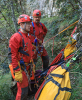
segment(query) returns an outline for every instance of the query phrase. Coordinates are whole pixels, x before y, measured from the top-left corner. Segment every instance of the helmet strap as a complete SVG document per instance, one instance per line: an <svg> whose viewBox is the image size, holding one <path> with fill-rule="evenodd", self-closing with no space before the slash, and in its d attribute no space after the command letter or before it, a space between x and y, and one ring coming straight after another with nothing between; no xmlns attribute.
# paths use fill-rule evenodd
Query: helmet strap
<svg viewBox="0 0 82 100"><path fill-rule="evenodd" d="M24 25L24 29L26 32L26 22Z"/></svg>
<svg viewBox="0 0 82 100"><path fill-rule="evenodd" d="M27 32L26 29L26 22L24 25L24 28L23 28L20 26L21 29Z"/></svg>

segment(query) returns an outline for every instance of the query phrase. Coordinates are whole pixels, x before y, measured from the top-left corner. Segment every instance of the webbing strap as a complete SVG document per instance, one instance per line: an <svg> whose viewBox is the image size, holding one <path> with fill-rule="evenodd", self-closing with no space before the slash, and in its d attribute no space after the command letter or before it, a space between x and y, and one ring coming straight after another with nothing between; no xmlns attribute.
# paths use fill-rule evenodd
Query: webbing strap
<svg viewBox="0 0 82 100"><path fill-rule="evenodd" d="M34 28L34 23L32 21L32 25Z"/></svg>
<svg viewBox="0 0 82 100"><path fill-rule="evenodd" d="M34 23L32 21L33 31L34 35L33 35L35 38L35 30Z"/></svg>
<svg viewBox="0 0 82 100"><path fill-rule="evenodd" d="M53 77L49 75L47 78L48 78L45 82L42 89L41 88L40 94L42 90L47 83L51 81L52 82L58 86L59 87L58 92L55 97L54 100L56 100L56 99L59 94L60 90L62 91L66 91L71 92L71 89L66 87L62 88L60 83L59 83L53 79Z"/></svg>
<svg viewBox="0 0 82 100"><path fill-rule="evenodd" d="M22 39L23 49L21 46L18 51L19 52L25 55L29 56L30 55L23 50L24 46L24 39L21 33L19 32L17 32L21 35Z"/></svg>
<svg viewBox="0 0 82 100"><path fill-rule="evenodd" d="M60 77L58 78L63 78L65 76L58 74L50 74L51 76Z"/></svg>
<svg viewBox="0 0 82 100"><path fill-rule="evenodd" d="M35 29L33 21L32 23L33 28L34 38L35 36ZM43 28L42 23L40 23L40 24L43 30Z"/></svg>
<svg viewBox="0 0 82 100"><path fill-rule="evenodd" d="M19 68L19 66L18 66L13 69L14 70L20 69Z"/></svg>
<svg viewBox="0 0 82 100"><path fill-rule="evenodd" d="M62 88L60 86L60 90L63 91L67 91L71 92L71 89L66 87Z"/></svg>
<svg viewBox="0 0 82 100"><path fill-rule="evenodd" d="M34 36L32 33L31 35L35 37L36 37L35 34L35 30L34 23L32 21L33 30ZM38 48L35 49L37 50L39 55L41 56L41 54L40 54L43 50L43 46L42 46L40 51L39 52ZM40 23L40 24L43 30L43 28L42 23ZM37 47L37 45L35 46Z"/></svg>
<svg viewBox="0 0 82 100"><path fill-rule="evenodd" d="M65 63L61 64L62 69L65 69L66 71L70 71L69 70Z"/></svg>
<svg viewBox="0 0 82 100"><path fill-rule="evenodd" d="M24 39L21 33L19 32L17 32L21 35L22 39L23 46L24 48Z"/></svg>
<svg viewBox="0 0 82 100"><path fill-rule="evenodd" d="M24 51L22 47L20 47L18 51L19 52L27 56L29 56L29 54Z"/></svg>
<svg viewBox="0 0 82 100"><path fill-rule="evenodd" d="M42 26L42 30L43 28L42 23L40 21L40 25Z"/></svg>
<svg viewBox="0 0 82 100"><path fill-rule="evenodd" d="M53 79L53 77L49 75L48 78L44 84L44 86L50 81L51 81L59 87L60 85L60 83L59 83Z"/></svg>

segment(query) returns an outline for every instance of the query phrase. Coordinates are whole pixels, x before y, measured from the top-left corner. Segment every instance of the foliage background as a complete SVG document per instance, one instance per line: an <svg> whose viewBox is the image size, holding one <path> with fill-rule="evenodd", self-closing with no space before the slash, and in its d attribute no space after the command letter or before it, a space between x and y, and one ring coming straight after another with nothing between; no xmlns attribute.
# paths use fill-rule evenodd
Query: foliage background
<svg viewBox="0 0 82 100"><path fill-rule="evenodd" d="M19 28L19 26L17 24L17 19L20 14L25 13L26 13L26 0L0 0L0 100L15 100L15 98L12 93L10 89L11 85L11 75L8 66L8 46L9 40L12 34L16 32ZM81 6L81 0L56 0L56 5L59 10L58 9L57 15L49 18L46 16L42 17L41 22L43 22L46 26L48 28L48 32L44 40L45 41L49 39L49 38L54 36L67 27L71 24L78 20L79 20L80 16L81 16L81 12L82 10L80 6ZM82 100L82 66L82 61L81 61L74 63L70 68L70 76L72 88L72 95L70 99L71 100ZM74 25L64 32L56 37L54 40L54 44L53 57L52 54L53 40L50 40L45 46L46 49L48 53L50 60L50 64L57 55L60 51L61 49L65 47L71 34L73 30L76 25ZM42 62L39 56L38 58L37 66L37 70L38 68L42 69Z"/></svg>

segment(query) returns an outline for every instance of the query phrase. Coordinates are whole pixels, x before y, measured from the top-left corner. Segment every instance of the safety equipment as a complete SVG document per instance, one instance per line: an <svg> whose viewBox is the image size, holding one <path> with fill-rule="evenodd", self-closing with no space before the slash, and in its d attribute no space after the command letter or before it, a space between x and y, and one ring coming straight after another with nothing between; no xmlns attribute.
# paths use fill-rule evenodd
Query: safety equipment
<svg viewBox="0 0 82 100"><path fill-rule="evenodd" d="M33 16L41 16L41 11L39 10L34 10L33 12Z"/></svg>
<svg viewBox="0 0 82 100"><path fill-rule="evenodd" d="M40 40L35 36L35 27L34 27L34 22L32 22L32 26L33 26L33 35L31 34L32 36L34 36L35 39L34 39L34 44L36 46L36 49L35 50L37 50L35 52L37 51L40 56L43 51L43 45L42 45L42 40ZM43 30L43 26L41 22L39 23L41 26ZM38 44L41 47L41 50L39 51ZM41 34L41 33L40 33ZM42 33L43 34L43 33ZM44 35L43 35L44 36Z"/></svg>
<svg viewBox="0 0 82 100"><path fill-rule="evenodd" d="M48 55L46 50L45 49L42 44L43 42L43 40L47 32L47 29L43 23L39 23L39 27L33 20L31 29L29 33L31 34L31 41L33 45L35 41L35 43L38 42L38 46L36 45L37 48L39 46L38 50L35 48L34 48L37 52L36 51L33 57L33 59L36 59L38 54L41 56L47 56ZM36 38L37 40L38 41L35 40ZM38 29L39 29L39 30L38 31Z"/></svg>
<svg viewBox="0 0 82 100"><path fill-rule="evenodd" d="M23 54L28 56L30 55L23 50L23 49L25 45L23 36L22 36L21 32L18 32L22 38L22 43L23 47L20 47L18 51Z"/></svg>
<svg viewBox="0 0 82 100"><path fill-rule="evenodd" d="M81 51L82 47L80 46L78 50L76 52L75 51L73 56L66 64L64 63L60 65L62 66L56 67L59 65L55 65L51 66L49 70L48 71L47 75L45 79L39 88L35 95L35 100L69 100L69 99L71 95L71 88L69 74L69 70L68 68L70 65L71 64L78 60L80 56L81 57L82 56L82 52Z"/></svg>
<svg viewBox="0 0 82 100"><path fill-rule="evenodd" d="M40 90L38 94L38 90L35 96L35 100L69 100L69 99L71 95L71 88L69 74L68 67L66 67L66 66L62 64L62 65L57 68L54 70L53 70L55 66L53 66L53 67L50 74L45 78L47 79L43 82L43 86Z"/></svg>
<svg viewBox="0 0 82 100"><path fill-rule="evenodd" d="M24 59L24 62L29 63L30 63L30 59L32 58L32 52L33 54L32 49L32 45L27 35L28 34L25 34L20 31L19 32L23 35L21 36L18 32L14 34L13 35L10 40L9 43L9 52L8 50L9 54L8 52L9 60L13 62L9 62L12 64L13 68L13 70L17 71L21 70L20 69L18 65L19 58L20 60L22 56ZM18 58L16 59L15 55L17 55L18 53ZM19 42L19 41L21 41L21 46ZM15 53L13 56L13 51ZM23 54L24 56L21 55Z"/></svg>
<svg viewBox="0 0 82 100"><path fill-rule="evenodd" d="M23 14L19 16L18 20L18 24L20 24L22 22L31 22L32 21L32 17L29 16L25 14Z"/></svg>
<svg viewBox="0 0 82 100"><path fill-rule="evenodd" d="M70 39L67 45L64 50L64 56L65 58L76 50L76 42L77 44L76 40L72 39L71 41Z"/></svg>
<svg viewBox="0 0 82 100"><path fill-rule="evenodd" d="M15 74L15 80L21 83L23 79L22 75L22 71L20 70L21 71L16 71Z"/></svg>
<svg viewBox="0 0 82 100"><path fill-rule="evenodd" d="M18 97L20 100L23 100L21 99L20 99L22 96L23 95L24 98L26 96L22 94L25 94L25 92L27 96L28 85L29 83L28 84L28 79L25 72L23 71L21 71L21 69L19 65L18 64L19 60L22 58L23 59L25 63L30 63L30 59L32 58L32 45L29 38L28 34L22 33L24 32L18 31L22 34L23 38L21 36L18 32L12 35L12 36L9 41L9 49L8 54L11 65L12 63L13 69L15 72L15 80L18 82L16 83L20 85L18 87L17 85L17 90L18 88L17 93L16 100L17 100ZM19 51L19 48L23 48L21 49ZM30 67L28 66L30 65L26 66L26 67ZM22 44L23 43L25 44ZM24 51L26 52L23 52ZM20 95L20 98L19 97Z"/></svg>
<svg viewBox="0 0 82 100"><path fill-rule="evenodd" d="M17 32L21 35L22 39L23 48L19 48L19 52L25 55L29 56L30 55L23 50L24 46L25 42L24 44L24 39L21 33L22 32ZM26 69L26 66L23 59L20 60L20 65L24 66L25 68L22 70ZM32 81L34 79L34 75L35 71L32 71L33 69L31 71L32 74L30 78ZM32 64L33 64L34 67L35 65L33 62L34 61L31 59L29 64ZM33 63L31 63L31 62L32 62ZM31 69L31 68L30 67L30 69ZM36 68L34 68L34 69L35 69Z"/></svg>
<svg viewBox="0 0 82 100"><path fill-rule="evenodd" d="M33 35L35 38L35 29L34 22L32 22L33 30L34 35ZM43 30L43 26L41 22L39 23L41 26Z"/></svg>

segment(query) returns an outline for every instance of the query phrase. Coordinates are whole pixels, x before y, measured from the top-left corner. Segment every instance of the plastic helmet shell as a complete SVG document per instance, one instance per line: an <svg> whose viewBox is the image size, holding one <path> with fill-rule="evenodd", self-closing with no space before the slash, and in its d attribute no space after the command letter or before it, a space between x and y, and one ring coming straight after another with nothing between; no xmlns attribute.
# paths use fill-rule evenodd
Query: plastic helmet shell
<svg viewBox="0 0 82 100"><path fill-rule="evenodd" d="M41 16L41 11L39 10L34 10L33 12L33 16Z"/></svg>
<svg viewBox="0 0 82 100"><path fill-rule="evenodd" d="M20 24L22 22L31 22L32 21L31 17L25 14L23 14L19 16L18 20L18 24Z"/></svg>

